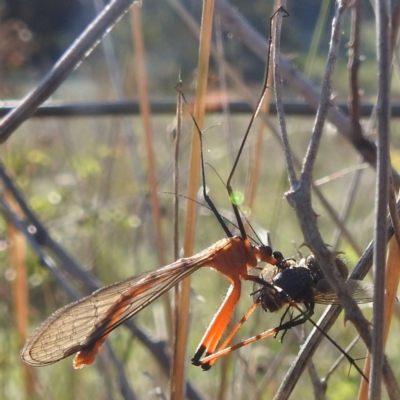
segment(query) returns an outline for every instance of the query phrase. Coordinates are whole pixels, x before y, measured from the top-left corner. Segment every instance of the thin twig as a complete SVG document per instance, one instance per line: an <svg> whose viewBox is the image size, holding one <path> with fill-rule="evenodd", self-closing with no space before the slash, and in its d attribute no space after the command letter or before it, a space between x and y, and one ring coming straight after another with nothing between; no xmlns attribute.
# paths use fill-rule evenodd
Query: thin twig
<svg viewBox="0 0 400 400"><path fill-rule="evenodd" d="M253 52L261 59L264 60L268 47L268 41L258 32L252 26L240 13L237 9L230 5L227 0L216 0L216 11L221 15L221 22L227 31L231 32L234 36L240 40ZM376 165L376 147L374 143L369 140L364 136L361 140L353 136L353 130L351 122L343 112L336 107L331 107L328 111L327 118L338 130L355 148L360 153L364 160L374 166ZM280 64L283 78L287 84L291 86L294 91L303 97L310 105L316 109L319 101L319 91L288 59L281 55ZM399 176L394 170L395 181L398 182Z"/></svg>
<svg viewBox="0 0 400 400"><path fill-rule="evenodd" d="M278 390L274 400L281 400L288 399L307 364L308 360L312 357L323 338L320 331L313 329L287 373ZM349 276L350 279L357 279L362 280L368 272L372 266L373 252L373 240L368 246L355 267ZM330 329L343 309L341 306L329 306L316 324L327 333ZM388 217L388 238L393 237L393 230L390 219ZM394 388L392 399L396 399L396 394L400 393L400 391L396 391L396 382L393 374L394 382L391 383ZM397 202L397 208L400 212L400 201Z"/></svg>
<svg viewBox="0 0 400 400"><path fill-rule="evenodd" d="M326 398L326 394L327 386L325 382L319 378L319 377L316 370L315 365L312 360L313 359L310 359L307 365L308 370L311 381L313 386L314 398L316 400L325 400Z"/></svg>
<svg viewBox="0 0 400 400"><path fill-rule="evenodd" d="M275 94L277 113L282 142L290 186L293 187L297 185L297 179L293 161L292 152L290 148L289 140L283 106L283 88L281 70L279 61L280 55L280 41L282 25L282 20L283 16L282 13L278 13L275 20L273 38L273 66ZM286 1L281 3L284 8Z"/></svg>
<svg viewBox="0 0 400 400"><path fill-rule="evenodd" d="M173 241L174 245L173 252L174 259L179 259L179 184L180 178L179 171L180 145L182 126L182 100L181 95L179 91L177 91L176 121L175 138L174 164L173 181L173 191L174 195L173 204L174 211L173 216L173 235L174 239ZM179 78L179 85L181 82Z"/></svg>
<svg viewBox="0 0 400 400"><path fill-rule="evenodd" d="M182 97L180 92L178 89L177 94L176 119L175 138L174 164L173 183L173 233L174 259L179 259L179 193L179 156L182 122ZM182 371L176 371L177 366L175 360L184 358L186 353L182 354L177 354L183 349L178 345L177 338L177 332L179 328L180 309L179 305L181 288L181 283L178 283L174 289L174 307L173 311L174 321L173 344L173 355L172 360L170 381L171 389L171 399L174 399L177 386L179 386L178 394L183 392ZM181 85L180 77L177 87Z"/></svg>
<svg viewBox="0 0 400 400"><path fill-rule="evenodd" d="M362 168L355 171L355 172L350 183L341 212L340 219L344 225L349 214L355 199L355 195L359 186L361 178L363 172ZM340 226L337 226L332 239L332 246L334 252L338 249L341 237L343 232ZM362 252L358 250L353 246L358 256L361 256ZM361 159L358 165L360 168L364 164Z"/></svg>
<svg viewBox="0 0 400 400"><path fill-rule="evenodd" d="M333 364L323 379L323 380L327 385L327 383L329 379L340 364L345 358L343 352ZM357 344L361 336L357 335L344 351L345 353L349 353L353 347Z"/></svg>
<svg viewBox="0 0 400 400"><path fill-rule="evenodd" d="M4 143L11 135L25 120L29 118L36 109L61 85L71 72L75 70L76 68L100 40L129 8L132 4L134 0L113 0L95 19L69 48L55 65L45 78L41 81L31 93L27 95L20 105L7 114L0 122L0 143Z"/></svg>
<svg viewBox="0 0 400 400"><path fill-rule="evenodd" d="M357 0L353 2L351 9L351 31L349 45L349 60L348 64L349 72L349 82L350 92L348 104L349 108L349 115L353 128L353 135L361 141L363 136L360 120L360 97L358 77L358 72L361 64L360 51L360 35L362 16L362 0Z"/></svg>
<svg viewBox="0 0 400 400"><path fill-rule="evenodd" d="M376 20L377 30L378 60L378 96L377 105L378 127L378 152L377 173L376 192L374 245L374 284L373 321L371 356L371 367L369 393L369 399L376 399L381 397L381 381L383 365L384 341L385 296L386 260L387 232L386 218L388 203L389 177L389 162L390 98L390 69L391 65L390 52L390 7L388 1L377 0Z"/></svg>
<svg viewBox="0 0 400 400"><path fill-rule="evenodd" d="M342 18L346 8L345 3L340 3L337 9L333 22L331 39L323 84L322 84L320 100L311 138L303 166L301 175L301 179L304 183L304 186L309 186L312 180L312 173L319 147L320 142L328 111L331 106L331 83L338 54L341 31Z"/></svg>
<svg viewBox="0 0 400 400"><path fill-rule="evenodd" d="M322 131L330 104L330 87L340 40L342 19L348 2L338 1L332 27L332 32L325 75L323 82L320 101L312 136L305 161L300 180L300 184L290 190L287 194L287 199L296 211L305 239L305 243L310 247L320 265L323 272L330 285L336 292L345 309L345 319L350 321L354 324L368 348L371 349L371 336L368 322L363 316L357 305L345 286L342 284L340 274L335 268L332 255L326 246L317 228L317 217L312 208L310 194L310 185L312 181L312 172L320 142ZM399 389L393 374L385 358L383 374L389 392L393 390L400 394ZM281 387L276 396L276 399L284 398L283 391L287 394L288 390Z"/></svg>

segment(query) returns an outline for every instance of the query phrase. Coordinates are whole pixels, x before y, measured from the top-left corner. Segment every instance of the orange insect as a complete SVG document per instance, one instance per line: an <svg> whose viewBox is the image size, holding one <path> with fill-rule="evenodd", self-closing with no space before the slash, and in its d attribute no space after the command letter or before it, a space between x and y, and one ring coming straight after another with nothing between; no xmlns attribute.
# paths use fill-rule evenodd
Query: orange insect
<svg viewBox="0 0 400 400"><path fill-rule="evenodd" d="M93 363L98 352L111 331L143 309L183 279L202 267L209 266L228 278L231 285L224 300L205 333L191 361L207 370L211 365L200 362L203 355L209 356L214 353L232 315L241 294L241 280L246 280L265 285L271 285L259 277L249 274L249 270L255 267L259 260L274 265L278 262L269 246L256 246L251 244L248 238L237 206L232 203L241 236L234 238L206 192L203 155L201 151L201 161L204 197L228 237L217 242L206 249L190 257L181 259L171 264L98 290L88 296L57 311L39 326L25 344L21 352L22 359L28 364L35 366L49 365L76 353L74 360L74 367L79 368ZM230 198L233 198L230 183L253 122L259 110L267 88L268 68L267 64L267 73L258 106L251 119L226 185ZM197 126L201 142L201 132L195 120Z"/></svg>
<svg viewBox="0 0 400 400"><path fill-rule="evenodd" d="M163 294L183 279L203 266L209 266L227 277L231 284L225 299L207 330L193 358L193 362L198 362L204 353L208 355L214 352L222 335L226 328L241 294L241 279L248 280L263 284L262 279L248 274L248 270L256 266L258 259L275 265L276 261L269 246L252 246L247 237L229 237L220 241L191 257L181 259L167 266L106 287L96 291L92 294L57 311L46 320L33 334L21 351L21 356L26 363L35 366L49 365L76 353L74 367L79 368L93 363L98 352L110 332Z"/></svg>
<svg viewBox="0 0 400 400"><path fill-rule="evenodd" d="M255 267L259 260L274 265L277 261L270 246L253 246L248 238L237 206L232 203L233 208L242 237L234 237L205 191L205 178L203 156L201 151L201 160L204 197L228 237L217 242L206 249L190 257L181 259L169 265L103 288L86 297L59 310L52 315L40 326L36 329L21 351L22 359L27 363L34 366L50 365L75 353L74 367L79 368L93 363L98 352L111 331L151 303L183 279L202 267L209 266L228 278L231 285L224 300L205 333L192 360L194 364L199 365L203 354L209 355L214 353L232 315L241 294L241 279L268 285L262 278L249 274L249 270ZM254 119L253 115L235 163L227 182L227 189L231 199L233 198L230 182L252 123ZM201 142L201 132L198 128ZM204 369L209 368L204 364Z"/></svg>

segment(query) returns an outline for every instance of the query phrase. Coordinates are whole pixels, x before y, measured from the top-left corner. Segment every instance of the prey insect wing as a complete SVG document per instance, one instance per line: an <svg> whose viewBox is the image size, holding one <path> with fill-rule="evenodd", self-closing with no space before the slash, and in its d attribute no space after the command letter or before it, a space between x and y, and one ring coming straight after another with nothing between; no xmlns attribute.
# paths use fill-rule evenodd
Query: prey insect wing
<svg viewBox="0 0 400 400"><path fill-rule="evenodd" d="M352 295L354 299L358 304L369 303L373 301L373 297L374 289L373 285L367 282L352 279L348 279L345 283L346 286ZM317 287L318 289L315 293L313 297L314 301L319 304L340 304L339 300L336 293L329 285L325 278L317 283Z"/></svg>

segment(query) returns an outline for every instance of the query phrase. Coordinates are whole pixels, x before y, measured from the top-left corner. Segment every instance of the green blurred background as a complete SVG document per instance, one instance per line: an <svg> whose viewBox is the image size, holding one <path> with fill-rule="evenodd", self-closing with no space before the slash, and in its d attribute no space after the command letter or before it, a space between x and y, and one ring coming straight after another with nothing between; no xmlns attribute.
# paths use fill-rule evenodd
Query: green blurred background
<svg viewBox="0 0 400 400"><path fill-rule="evenodd" d="M158 267L149 204L142 122L140 116L97 117L33 118L22 125L2 148L2 160L33 209L60 244L87 270L105 285ZM61 2L46 0L0 0L0 94L3 99L20 99L34 87L97 13L95 3L88 0ZM19 354L21 343L15 325L12 282L16 275L9 261L6 219L0 218L0 399L40 398L59 399L123 399L118 386L118 379L104 352L93 366L75 372L70 358L52 366L32 370L33 382L26 394L23 366ZM188 97L193 98L197 64L198 42L169 1L143 0L142 21L146 52L149 99L176 101L174 87L180 74ZM110 72L110 53L100 44L53 95L50 100L65 102L98 102L115 100L117 89L111 75L117 75L123 88L122 99L136 99L135 58L129 14L125 14L110 34L115 56ZM288 256L296 256L303 239L293 211L283 197L288 184L281 147L267 129L264 133L264 146L261 158L262 169L253 206L244 209L260 237L265 241L269 230L273 246ZM302 335L311 329L307 324L297 332L289 332L283 344L270 338L236 352L229 360L225 399L271 398L297 353ZM334 1L292 0L286 5L291 16L283 21L282 52L318 86L323 75L334 5ZM206 117L204 140L207 177L209 192L221 213L232 219L228 197L221 179L225 183L251 114L227 115L210 112ZM331 124L327 123L315 172L315 179L330 177L320 188L337 212L341 210L360 159L358 154ZM168 379L148 351L122 326L109 337L112 346L123 365L130 384L139 399L161 398L159 393L169 393ZM174 262L172 237L173 139L174 115L151 115L167 262ZM227 281L207 268L194 274L188 352L189 360L228 286ZM70 300L28 248L26 259L29 287L29 333L48 316ZM372 240L375 170L365 165L360 173L360 181L346 224L361 250ZM230 32L220 31L225 58L256 98L261 88L266 61L258 58ZM360 89L363 103L374 103L377 95L374 16L371 4L365 1L362 28L362 53L364 57L360 73ZM327 399L355 398L361 377L344 362L328 381ZM221 361L207 374L188 363L187 377L204 399L217 399L221 386ZM134 318L141 327L156 340L169 341L162 302L157 301ZM261 34L268 35L272 1L231 2ZM350 33L350 16L348 12L333 87L334 95L338 102L346 102L348 97L347 44ZM211 213L200 206L194 251L199 251L223 237L224 233ZM304 156L312 130L313 118L289 116L287 122L293 151L300 159ZM221 70L213 59L210 68L209 102L218 101L225 94L229 100L244 99L240 91L228 78L226 92L221 89ZM244 327L236 340L247 338L279 323L280 315L268 315L259 310ZM182 136L179 192L184 195L187 188L191 119L185 116ZM255 143L253 134L240 162L234 181L235 190L245 194ZM325 340L314 357L319 375L324 376L340 354ZM389 340L389 359L398 377L400 373L400 351L395 333L399 327L397 308ZM330 333L344 348L356 336L355 329L340 318ZM327 244L332 244L336 228L320 204L315 202L321 230ZM313 388L305 372L295 390L292 398L311 398ZM239 319L251 303L252 286L246 283L235 321ZM395 168L400 163L398 122L394 119L392 159ZM344 252L350 267L357 262L359 254L343 239L337 249ZM202 1L186 0L180 2L195 20L199 21ZM399 99L399 75L395 66L393 76L393 102ZM263 381L276 357L281 357L265 389ZM351 354L355 358L366 356L364 345L358 344ZM181 198L179 224L184 227L186 199ZM287 101L302 101L289 87L284 94ZM374 141L374 125L365 120L362 125ZM79 282L68 276L82 294L86 294ZM261 129L261 121L257 121L254 131ZM365 308L365 315L371 317L371 309ZM317 315L325 308L318 306ZM276 127L276 118L269 118Z"/></svg>

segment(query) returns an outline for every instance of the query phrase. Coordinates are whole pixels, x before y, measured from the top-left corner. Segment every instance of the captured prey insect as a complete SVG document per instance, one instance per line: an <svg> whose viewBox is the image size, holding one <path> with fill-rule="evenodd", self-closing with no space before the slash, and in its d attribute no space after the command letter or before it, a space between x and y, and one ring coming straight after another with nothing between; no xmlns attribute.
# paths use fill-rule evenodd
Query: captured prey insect
<svg viewBox="0 0 400 400"><path fill-rule="evenodd" d="M256 268L258 276L271 285L263 285L255 284L253 296L254 302L248 311L232 331L221 346L221 350L203 359L202 362L207 365L213 365L217 359L239 348L269 336L274 336L283 331L283 336L288 329L304 323L308 320L318 329L317 325L311 318L314 312L315 303L327 305L340 304L337 295L328 283L314 256L310 255L298 262L294 259L286 259L278 252L273 253L278 262L273 265L268 263L261 271ZM236 333L259 305L267 312L275 312L287 307L281 319L279 326L268 330L232 346L227 347ZM337 255L334 262L342 277L346 280L345 284L357 303L372 303L374 289L372 284L358 280L347 279L348 273L347 264ZM344 354L347 359L367 381L367 379L351 357L327 335L324 331L320 330L327 339ZM292 307L296 309L301 313L287 322L282 322ZM304 305L302 309L299 304Z"/></svg>
<svg viewBox="0 0 400 400"><path fill-rule="evenodd" d="M260 271L259 277L273 285L274 289L268 286L261 286L256 283L255 299L262 307L266 311L274 312L280 310L284 305L291 304L288 298L295 303L303 303L306 309L295 319L289 322L293 326L298 325L304 322L313 315L315 303L322 304L339 304L338 299L336 294L330 286L315 258L314 255L310 255L306 258L301 259L298 263L294 259L283 260L276 251L276 256L278 259L277 265L268 265ZM352 294L357 303L367 303L372 301L373 295L373 285L359 280L348 279L348 272L347 265L338 255L335 259L335 265L343 279L347 279L345 283L348 289Z"/></svg>
<svg viewBox="0 0 400 400"><path fill-rule="evenodd" d="M231 283L225 298L206 331L192 359L193 364L202 366L205 370L211 366L201 362L203 355L207 356L214 353L234 311L236 305L241 295L241 280L247 280L264 285L271 285L260 278L248 272L261 261L274 265L278 262L270 246L250 244L237 205L231 202L241 236L233 236L206 192L203 152L201 150L201 162L204 198L226 233L227 237L191 257L180 259L169 265L103 288L80 300L64 307L54 313L37 328L21 350L21 357L28 364L35 366L44 366L52 364L73 354L77 353L74 359L74 367L79 368L93 363L96 356L110 332L147 306L179 282L202 267L211 267L226 277ZM233 199L233 193L230 183L254 120L259 110L267 89L268 63L266 77L257 108L250 121L234 164L226 184L229 198ZM202 143L201 132L194 119Z"/></svg>

